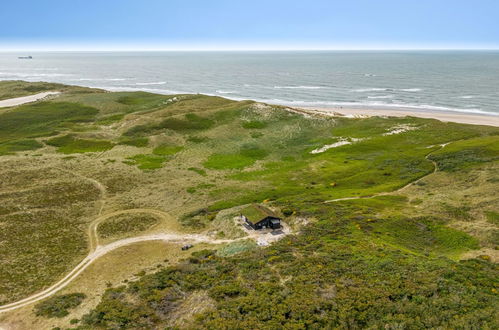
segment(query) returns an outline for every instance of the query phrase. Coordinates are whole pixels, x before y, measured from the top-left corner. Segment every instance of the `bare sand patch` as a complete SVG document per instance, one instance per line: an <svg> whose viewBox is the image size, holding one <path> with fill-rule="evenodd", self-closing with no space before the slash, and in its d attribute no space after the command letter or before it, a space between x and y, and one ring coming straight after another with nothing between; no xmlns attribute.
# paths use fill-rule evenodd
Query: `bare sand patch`
<svg viewBox="0 0 499 330"><path fill-rule="evenodd" d="M0 108L5 107L11 107L20 105L37 101L45 98L51 95L56 95L61 93L57 91L52 91L50 92L44 92L32 95L21 97L3 100L0 101Z"/></svg>
<svg viewBox="0 0 499 330"><path fill-rule="evenodd" d="M499 127L499 115L487 115L466 113L448 112L429 111L408 109L407 110L373 109L359 109L337 108L303 108L302 110L311 114L327 115L333 117L343 116L353 118L363 118L375 116L388 117L404 117L408 116L415 117L436 119L445 122L453 122L467 124L482 125L495 126Z"/></svg>

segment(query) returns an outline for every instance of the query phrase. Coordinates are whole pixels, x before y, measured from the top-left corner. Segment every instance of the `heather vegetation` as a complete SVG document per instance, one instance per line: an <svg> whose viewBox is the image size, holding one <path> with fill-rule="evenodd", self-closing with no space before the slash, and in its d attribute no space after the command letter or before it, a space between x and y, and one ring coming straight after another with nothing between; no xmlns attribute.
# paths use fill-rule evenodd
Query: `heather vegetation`
<svg viewBox="0 0 499 330"><path fill-rule="evenodd" d="M95 300L90 307L67 305L68 297L42 301L38 319L70 313L59 323L66 327L75 312L79 329L219 328L232 329L407 328L497 328L499 324L496 313L499 270L494 258L498 238L499 128L456 124L416 118L353 118L306 117L282 107L201 95L157 95L139 92L104 93L96 90L67 92L49 102L39 102L0 113L0 149L1 175L0 238L2 253L0 300L9 303L52 284L82 259L88 242L87 229L99 215L132 209L137 212L106 218L97 228L100 237L117 239L139 235L168 226L182 226L183 231L229 240L245 234L232 221L248 203L264 203L280 214L294 232L281 240L263 248L250 238L181 252L183 261L160 264L153 271L133 272L126 281L112 286L105 292L93 292L91 287L79 287L77 291ZM147 209L170 213L179 223L160 223ZM398 134L385 134L402 125L412 129ZM341 146L323 148L339 141L349 141Z"/></svg>
<svg viewBox="0 0 499 330"><path fill-rule="evenodd" d="M158 219L155 217L147 214L139 215L120 215L107 220L103 223L99 225L98 230L100 237L105 238L116 237L128 235L139 232L145 231L153 226L158 223Z"/></svg>
<svg viewBox="0 0 499 330"><path fill-rule="evenodd" d="M85 295L81 293L71 293L73 294L60 295L52 297L40 303L35 306L35 315L42 316L50 318L56 317L60 318L65 316L69 314L69 310L73 309L80 305L85 298Z"/></svg>
<svg viewBox="0 0 499 330"><path fill-rule="evenodd" d="M72 135L67 135L59 137L53 138L46 141L47 144L53 146L57 147L57 151L62 153L69 154L91 152L101 152L109 150L113 148L114 144L108 141L102 140L89 139L85 139L77 138Z"/></svg>

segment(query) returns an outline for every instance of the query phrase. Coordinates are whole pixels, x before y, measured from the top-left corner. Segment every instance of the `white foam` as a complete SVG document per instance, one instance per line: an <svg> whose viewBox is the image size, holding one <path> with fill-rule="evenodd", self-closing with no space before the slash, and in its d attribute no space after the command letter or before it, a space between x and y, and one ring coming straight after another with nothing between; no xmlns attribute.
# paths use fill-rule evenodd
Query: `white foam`
<svg viewBox="0 0 499 330"><path fill-rule="evenodd" d="M378 96L367 96L368 99L391 99L395 96L393 95L382 95Z"/></svg>
<svg viewBox="0 0 499 330"><path fill-rule="evenodd" d="M406 89L398 89L399 91L410 92L418 92L423 90L420 88L408 88Z"/></svg>
<svg viewBox="0 0 499 330"><path fill-rule="evenodd" d="M189 94L192 92L178 91L163 89L149 88L127 87L106 86L102 86L100 87L95 87L102 89L110 91L142 91L160 94L166 95L179 94Z"/></svg>
<svg viewBox="0 0 499 330"><path fill-rule="evenodd" d="M274 89L321 89L325 87L320 86L311 86L301 85L299 86L274 86Z"/></svg>
<svg viewBox="0 0 499 330"><path fill-rule="evenodd" d="M354 102L319 101L305 101L293 100L291 101L279 99L253 99L256 101L266 103L271 103L297 107L333 107L335 108L340 107L369 108L392 109L411 109L425 111L432 111L454 112L471 113L487 115L499 116L499 113L484 111L478 108L459 108L422 104L388 103L380 101ZM232 98L235 100L245 100L242 98Z"/></svg>
<svg viewBox="0 0 499 330"><path fill-rule="evenodd" d="M424 90L420 88L404 88L400 89L392 88L360 88L358 89L350 90L353 92L361 92L359 93L370 92L389 91L393 91L412 92L418 92Z"/></svg>
<svg viewBox="0 0 499 330"><path fill-rule="evenodd" d="M216 90L216 93L223 94L230 94L239 93L236 91L228 91L220 90Z"/></svg>
<svg viewBox="0 0 499 330"><path fill-rule="evenodd" d="M137 85L141 86L156 85L163 85L167 83L163 81L159 81L161 82L145 82L141 83L139 82L134 84Z"/></svg>
<svg viewBox="0 0 499 330"><path fill-rule="evenodd" d="M389 91L392 89L384 88L361 88L359 89L355 89L351 91L354 92L367 92L384 91Z"/></svg>
<svg viewBox="0 0 499 330"><path fill-rule="evenodd" d="M53 73L30 73L10 72L0 72L1 77L2 76L6 76L24 78L53 77L60 77L71 76L71 74Z"/></svg>
<svg viewBox="0 0 499 330"><path fill-rule="evenodd" d="M464 99L471 99L477 97L473 95L463 95L465 96L460 96L457 98Z"/></svg>
<svg viewBox="0 0 499 330"><path fill-rule="evenodd" d="M77 81L125 81L130 79L124 78L80 78L78 79L74 79Z"/></svg>

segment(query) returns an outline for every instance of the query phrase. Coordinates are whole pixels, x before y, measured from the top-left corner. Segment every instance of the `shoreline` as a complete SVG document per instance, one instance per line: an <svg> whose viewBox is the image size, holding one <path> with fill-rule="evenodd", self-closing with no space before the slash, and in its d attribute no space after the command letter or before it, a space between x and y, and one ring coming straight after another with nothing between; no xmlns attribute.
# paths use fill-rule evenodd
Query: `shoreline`
<svg viewBox="0 0 499 330"><path fill-rule="evenodd" d="M441 112L433 110L430 111L409 109L384 109L352 108L300 107L298 109L311 114L317 114L335 117L360 118L364 118L376 116L383 117L413 117L433 119L439 120L443 122L452 122L464 124L481 125L492 126L499 127L499 116L491 115L451 112Z"/></svg>

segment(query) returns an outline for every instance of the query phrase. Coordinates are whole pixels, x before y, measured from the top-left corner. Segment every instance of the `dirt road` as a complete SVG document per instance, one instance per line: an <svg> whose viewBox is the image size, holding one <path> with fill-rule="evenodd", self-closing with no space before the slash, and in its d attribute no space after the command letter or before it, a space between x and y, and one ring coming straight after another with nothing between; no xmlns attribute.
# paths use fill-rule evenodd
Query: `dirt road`
<svg viewBox="0 0 499 330"><path fill-rule="evenodd" d="M103 246L99 246L84 259L69 273L62 279L50 287L36 294L13 303L0 306L0 313L14 310L28 305L51 296L68 285L89 266L97 259L108 253L121 247L146 241L160 241L186 243L199 243L222 244L228 243L238 240L223 240L213 239L207 236L199 234L171 234L166 233L162 234L155 234L135 237L119 240Z"/></svg>
<svg viewBox="0 0 499 330"><path fill-rule="evenodd" d="M3 100L0 100L0 108L7 107L11 107L20 105L37 101L51 95L56 95L61 93L57 91L51 91L49 92L44 92L32 95L21 97Z"/></svg>

